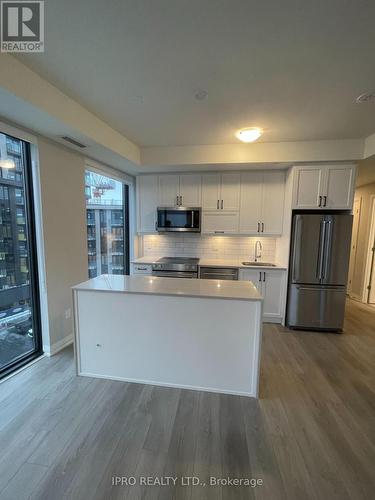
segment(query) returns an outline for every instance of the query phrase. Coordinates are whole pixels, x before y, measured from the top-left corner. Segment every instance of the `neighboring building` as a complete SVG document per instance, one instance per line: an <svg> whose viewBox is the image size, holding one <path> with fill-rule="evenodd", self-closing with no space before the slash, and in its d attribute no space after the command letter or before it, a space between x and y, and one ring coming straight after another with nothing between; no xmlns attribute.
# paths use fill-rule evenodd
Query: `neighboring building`
<svg viewBox="0 0 375 500"><path fill-rule="evenodd" d="M95 277L101 274L125 274L124 249L124 214L122 185L118 182L92 172L86 171L86 182L85 191L86 197L87 221L88 264L89 278Z"/></svg>

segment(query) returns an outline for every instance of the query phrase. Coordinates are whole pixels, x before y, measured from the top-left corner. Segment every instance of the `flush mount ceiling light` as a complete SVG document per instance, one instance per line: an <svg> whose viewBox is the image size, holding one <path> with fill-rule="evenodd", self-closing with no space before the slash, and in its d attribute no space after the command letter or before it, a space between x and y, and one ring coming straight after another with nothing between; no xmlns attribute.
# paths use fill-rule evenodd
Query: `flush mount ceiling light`
<svg viewBox="0 0 375 500"><path fill-rule="evenodd" d="M13 160L7 159L0 159L0 168L9 169L14 169L15 167L15 163Z"/></svg>
<svg viewBox="0 0 375 500"><path fill-rule="evenodd" d="M249 128L241 129L236 133L236 137L243 142L249 143L252 142L256 141L263 133L263 129L256 127L251 127Z"/></svg>
<svg viewBox="0 0 375 500"><path fill-rule="evenodd" d="M208 94L207 90L201 89L196 92L194 98L199 101L205 100L208 96Z"/></svg>
<svg viewBox="0 0 375 500"><path fill-rule="evenodd" d="M360 104L365 103L375 103L375 91L371 92L367 92L362 94L356 98L356 103Z"/></svg>

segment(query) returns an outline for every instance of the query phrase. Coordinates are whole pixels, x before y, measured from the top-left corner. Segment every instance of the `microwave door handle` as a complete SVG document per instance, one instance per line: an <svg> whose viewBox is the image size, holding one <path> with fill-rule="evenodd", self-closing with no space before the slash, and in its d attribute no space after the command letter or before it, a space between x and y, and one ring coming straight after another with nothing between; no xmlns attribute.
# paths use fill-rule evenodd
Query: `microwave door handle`
<svg viewBox="0 0 375 500"><path fill-rule="evenodd" d="M191 213L191 228L194 228L194 210L192 210Z"/></svg>

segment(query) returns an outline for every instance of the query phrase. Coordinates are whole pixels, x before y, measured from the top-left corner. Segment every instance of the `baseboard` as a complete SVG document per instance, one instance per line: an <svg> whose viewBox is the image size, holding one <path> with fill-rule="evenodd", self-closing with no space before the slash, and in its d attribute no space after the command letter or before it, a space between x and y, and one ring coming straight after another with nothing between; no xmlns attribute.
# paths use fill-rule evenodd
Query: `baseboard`
<svg viewBox="0 0 375 500"><path fill-rule="evenodd" d="M73 343L73 334L69 335L63 339L53 344L48 348L44 348L44 351L47 356L52 356L56 354L60 351L62 350L69 345Z"/></svg>

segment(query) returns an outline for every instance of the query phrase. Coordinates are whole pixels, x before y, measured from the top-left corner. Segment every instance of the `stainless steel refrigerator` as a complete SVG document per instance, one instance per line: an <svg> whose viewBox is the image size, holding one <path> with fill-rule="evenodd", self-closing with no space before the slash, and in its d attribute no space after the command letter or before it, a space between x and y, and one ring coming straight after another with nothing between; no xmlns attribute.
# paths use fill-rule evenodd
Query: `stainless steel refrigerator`
<svg viewBox="0 0 375 500"><path fill-rule="evenodd" d="M288 291L287 322L289 327L299 329L342 331L345 308L346 289L350 252L352 224L352 214L309 214L294 214L292 223L291 258Z"/></svg>

